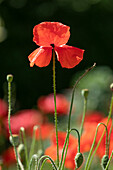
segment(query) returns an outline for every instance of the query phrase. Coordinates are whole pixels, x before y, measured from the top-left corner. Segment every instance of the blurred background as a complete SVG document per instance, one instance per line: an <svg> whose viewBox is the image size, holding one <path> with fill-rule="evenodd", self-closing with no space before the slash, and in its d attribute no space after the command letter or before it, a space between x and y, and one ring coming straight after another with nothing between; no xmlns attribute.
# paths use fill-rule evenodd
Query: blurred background
<svg viewBox="0 0 113 170"><path fill-rule="evenodd" d="M79 65L72 69L65 69L61 67L59 62L55 63L57 64L56 71L57 80L56 84L57 88L57 92L60 93L64 89L68 88L72 86L72 78L76 75L78 71L82 71L91 66L95 61L97 64L97 66L102 66L106 65L111 74L113 67L113 1L111 0L45 0L0 0L0 98L6 98L7 90L6 75L10 73L14 75L13 91L16 101L16 109L22 109L31 108L35 105L38 98L42 95L46 95L53 92L52 77L52 63L47 67L43 68L39 68L35 66L32 68L29 67L28 55L38 47L32 40L33 36L33 27L41 22L46 21L57 21L70 26L71 35L68 44L82 49L85 49L84 58L82 62ZM106 81L107 77L103 77L103 82ZM104 75L108 76L106 73ZM101 76L98 74L99 78Z"/></svg>

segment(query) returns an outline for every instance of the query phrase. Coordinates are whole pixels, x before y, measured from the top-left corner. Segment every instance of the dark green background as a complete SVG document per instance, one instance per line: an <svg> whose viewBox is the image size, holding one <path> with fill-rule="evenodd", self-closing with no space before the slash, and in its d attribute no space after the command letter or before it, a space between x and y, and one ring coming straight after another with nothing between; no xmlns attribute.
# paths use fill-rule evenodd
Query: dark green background
<svg viewBox="0 0 113 170"><path fill-rule="evenodd" d="M34 26L39 23L45 21L57 21L70 26L71 30L71 36L69 40L68 44L85 50L84 59L79 65L72 69L62 69L59 62L56 63L57 88L57 92L59 92L63 89L69 87L71 78L77 71L85 69L90 66L95 62L99 65L107 65L113 69L113 0L48 0L0 0L0 17L2 21L0 25L6 28L7 32L7 38L0 43L0 98L3 98L5 93L3 89L6 89L6 85L4 83L6 80L6 75L10 73L14 74L14 81L16 85L16 96L18 108L32 108L36 103L38 97L52 92L52 63L47 67L43 68L39 68L35 66L32 68L29 67L28 55L35 49L37 48L36 44L32 41L33 35L32 31Z"/></svg>

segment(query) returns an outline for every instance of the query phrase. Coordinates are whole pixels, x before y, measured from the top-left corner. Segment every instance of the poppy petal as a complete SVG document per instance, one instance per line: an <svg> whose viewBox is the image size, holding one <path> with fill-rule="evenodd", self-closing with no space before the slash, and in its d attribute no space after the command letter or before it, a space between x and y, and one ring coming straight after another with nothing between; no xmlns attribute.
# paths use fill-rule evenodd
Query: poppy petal
<svg viewBox="0 0 113 170"><path fill-rule="evenodd" d="M56 47L54 48L57 55L57 58L60 63L62 67L67 68L72 68L79 64L80 62L83 58L83 56L84 50L74 47L66 45L62 45L64 46Z"/></svg>
<svg viewBox="0 0 113 170"><path fill-rule="evenodd" d="M40 67L44 67L48 65L49 65L52 55L52 47L41 47L39 48L38 48L31 53L28 57L28 58L30 62L30 63L31 68L34 64Z"/></svg>
<svg viewBox="0 0 113 170"><path fill-rule="evenodd" d="M51 45L52 44L57 45L55 46L59 46L65 44L66 44L70 36L70 27L58 22L43 22L39 24L34 27L33 32L33 36L34 34L33 40L37 45L41 46L45 46L47 47Z"/></svg>

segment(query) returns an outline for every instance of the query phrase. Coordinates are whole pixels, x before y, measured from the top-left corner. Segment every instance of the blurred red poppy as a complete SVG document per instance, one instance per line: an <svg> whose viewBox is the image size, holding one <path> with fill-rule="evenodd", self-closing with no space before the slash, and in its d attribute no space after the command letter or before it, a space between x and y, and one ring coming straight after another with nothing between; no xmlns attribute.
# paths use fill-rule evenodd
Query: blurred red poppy
<svg viewBox="0 0 113 170"><path fill-rule="evenodd" d="M69 142L67 154L65 163L65 167L71 169L75 170L73 169L75 169L75 163L74 158L77 152L77 140L74 136L70 135L69 140ZM45 154L50 156L53 160L56 160L57 158L57 152L56 139L55 132L52 136L51 141L51 146L49 147L45 150ZM64 132L58 132L59 149L59 156L61 160L62 151L64 142L65 142L66 133Z"/></svg>
<svg viewBox="0 0 113 170"><path fill-rule="evenodd" d="M50 138L54 130L54 124L50 123L46 123L48 122L41 124L39 128L37 128L36 133L36 139L39 139L41 136L42 140L44 140ZM33 133L33 129L32 129L29 134L32 135Z"/></svg>
<svg viewBox="0 0 113 170"><path fill-rule="evenodd" d="M104 118L104 114L102 112L96 111L87 111L85 117L84 123L88 123L87 122L91 123L95 122L93 123L97 123L102 122L100 121Z"/></svg>
<svg viewBox="0 0 113 170"><path fill-rule="evenodd" d="M70 27L58 22L42 22L34 27L33 32L34 38L33 36L33 41L40 47L33 51L28 57L30 62L30 64L31 68L34 64L40 67L44 67L48 65L49 65L50 62L52 57L52 50L54 47L55 52L57 56L57 59L60 63L62 67L68 68L72 68L76 66L83 58L83 56L84 50L77 48L71 46L65 45L68 41L70 36Z"/></svg>
<svg viewBox="0 0 113 170"><path fill-rule="evenodd" d="M88 123L90 122L87 123L87 121L84 125L84 127L83 134L82 134L80 142L81 152L89 152L91 148L91 146L93 142L96 130L96 128L98 123L94 122L90 123L92 122Z"/></svg>
<svg viewBox="0 0 113 170"><path fill-rule="evenodd" d="M97 155L101 158L103 157L104 154L105 156L105 149L106 137L106 133L105 133L103 138L97 151ZM105 129L103 125L101 125L98 130L98 132L96 142L98 143L99 140ZM109 155L110 155L113 149L113 128L112 130L110 140ZM107 127L108 131L108 136L109 134L112 122L111 118ZM107 123L108 117L107 117L103 119L102 118L101 122L107 125Z"/></svg>
<svg viewBox="0 0 113 170"><path fill-rule="evenodd" d="M11 116L11 129L13 134L18 134L21 127L23 127L26 129L24 130L28 130L28 129L33 127L35 125L40 125L42 121L42 115L36 110L31 109L31 111L29 108L28 110L24 110L18 111L15 115ZM5 119L4 123L6 127L6 128L8 132L8 121L6 120Z"/></svg>
<svg viewBox="0 0 113 170"><path fill-rule="evenodd" d="M4 100L0 99L0 118L1 118L7 115L8 113L8 105L7 104Z"/></svg>
<svg viewBox="0 0 113 170"><path fill-rule="evenodd" d="M55 110L54 107L54 95L52 94L47 95L49 96L43 96L38 99L37 104L38 108L44 113L46 114L51 113L53 114ZM57 113L60 115L64 115L68 113L69 108L69 104L70 104L64 95L60 94L58 94L56 95L56 99Z"/></svg>
<svg viewBox="0 0 113 170"><path fill-rule="evenodd" d="M14 148L13 147L9 147L8 149L3 152L2 157L3 161L3 165L8 167L9 166L14 163L16 163L15 153L14 152Z"/></svg>

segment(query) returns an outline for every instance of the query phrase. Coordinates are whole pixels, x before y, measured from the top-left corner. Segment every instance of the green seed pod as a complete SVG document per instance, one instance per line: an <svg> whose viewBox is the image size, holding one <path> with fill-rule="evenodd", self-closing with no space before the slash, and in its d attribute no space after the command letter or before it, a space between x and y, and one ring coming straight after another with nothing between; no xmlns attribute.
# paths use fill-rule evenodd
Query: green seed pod
<svg viewBox="0 0 113 170"><path fill-rule="evenodd" d="M11 144L16 146L16 148L19 144L19 136L16 134L14 134L8 138L10 139L9 140ZM13 135L13 139L12 138ZM14 141L14 145L13 143Z"/></svg>
<svg viewBox="0 0 113 170"><path fill-rule="evenodd" d="M81 92L82 96L86 99L87 99L89 92L89 90L87 89L83 89Z"/></svg>
<svg viewBox="0 0 113 170"><path fill-rule="evenodd" d="M108 155L104 155L101 161L101 165L103 169L104 170L105 170L107 164L109 160L109 159Z"/></svg>
<svg viewBox="0 0 113 170"><path fill-rule="evenodd" d="M77 153L75 157L75 160L76 168L78 168L82 165L83 161L83 157L82 153Z"/></svg>
<svg viewBox="0 0 113 170"><path fill-rule="evenodd" d="M7 76L7 81L11 83L13 80L13 76L14 75L10 74L8 75Z"/></svg>

